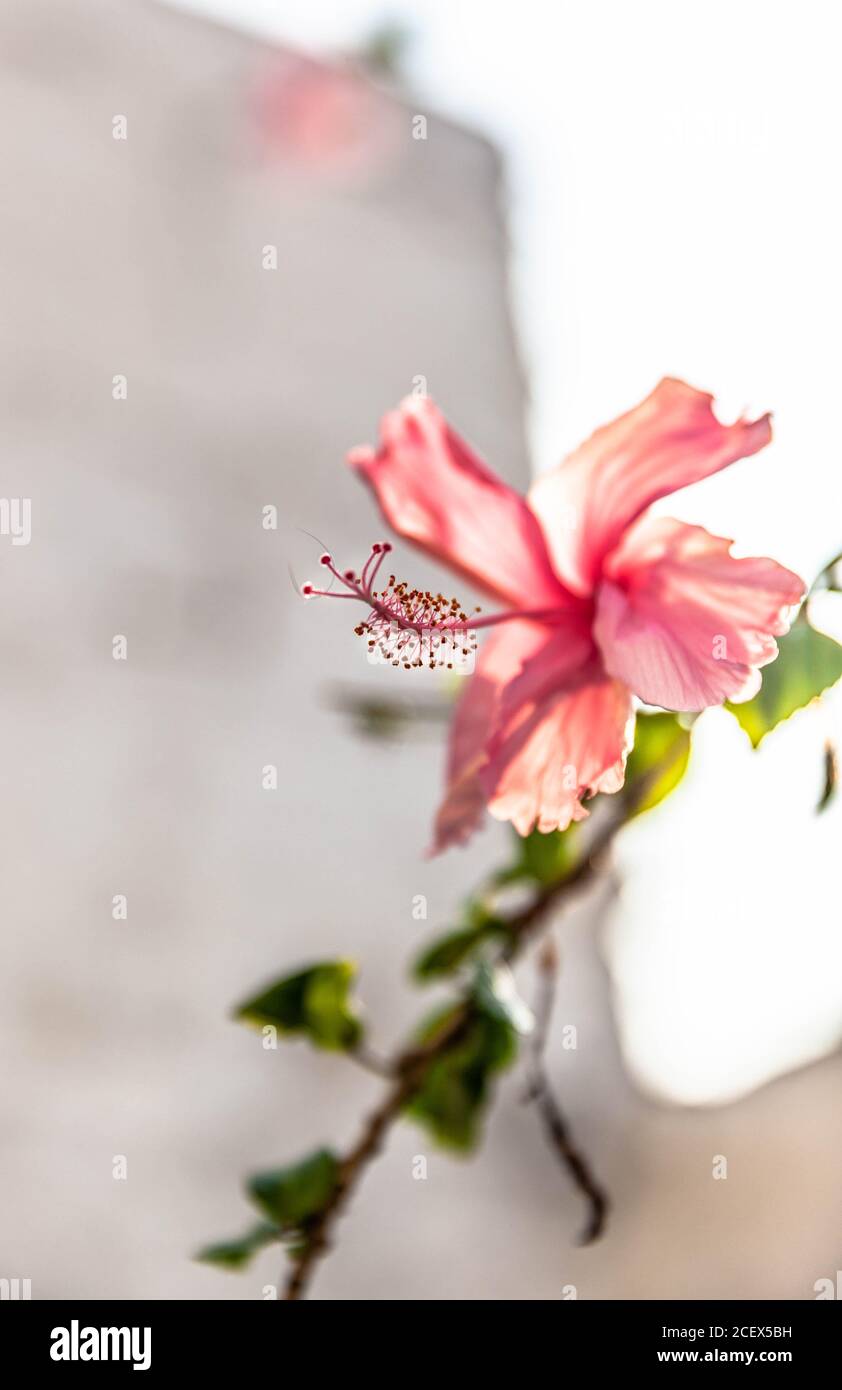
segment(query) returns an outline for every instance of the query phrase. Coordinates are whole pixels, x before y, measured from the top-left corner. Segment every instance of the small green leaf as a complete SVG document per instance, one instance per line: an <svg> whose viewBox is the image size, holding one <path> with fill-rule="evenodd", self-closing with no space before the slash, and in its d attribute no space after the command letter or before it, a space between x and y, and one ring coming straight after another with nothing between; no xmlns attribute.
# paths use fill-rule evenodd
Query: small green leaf
<svg viewBox="0 0 842 1390"><path fill-rule="evenodd" d="M280 1238L280 1233L276 1226L260 1222L241 1237L207 1246L198 1252L195 1258L199 1261L216 1265L231 1270L238 1270L246 1266L257 1251L265 1245Z"/></svg>
<svg viewBox="0 0 842 1390"><path fill-rule="evenodd" d="M512 1063L517 1053L517 1034L509 1022L485 1010L481 1002L477 1002L463 1037L455 1046L436 1059L428 1069L422 1086L404 1112L425 1128L440 1145L465 1152L473 1148L479 1138L482 1117L489 1099L493 1075ZM424 1041L435 1035L453 1013L451 1008L437 1013L423 1028L420 1041Z"/></svg>
<svg viewBox="0 0 842 1390"><path fill-rule="evenodd" d="M283 1230L295 1229L324 1208L334 1193L338 1178L338 1161L332 1151L322 1148L297 1164L255 1175L248 1180L247 1189L250 1197L265 1215Z"/></svg>
<svg viewBox="0 0 842 1390"><path fill-rule="evenodd" d="M373 699L359 700L351 712L354 720L355 731L362 736L374 740L393 741L402 734L410 718L406 710L394 703Z"/></svg>
<svg viewBox="0 0 842 1390"><path fill-rule="evenodd" d="M424 981L443 975L451 974L461 966L485 940L486 933L483 928L469 927L443 935L422 951L413 964L412 972L416 979Z"/></svg>
<svg viewBox="0 0 842 1390"><path fill-rule="evenodd" d="M329 1049L351 1049L358 1043L362 1035L362 1025L349 999L349 991L355 975L355 967L349 961L335 961L318 964L275 982L260 994L240 1005L235 1012L236 1017L261 1026L272 1025L285 1034L305 1034L315 1045Z"/></svg>
<svg viewBox="0 0 842 1390"><path fill-rule="evenodd" d="M578 857L578 827L574 822L564 831L553 831L546 833L535 830L525 837L515 834L516 858L512 865L498 873L494 879L494 885L500 886L525 880L533 881L543 886L550 886L562 880L575 865Z"/></svg>
<svg viewBox="0 0 842 1390"><path fill-rule="evenodd" d="M422 951L413 964L412 973L417 980L426 981L445 975L452 974L464 964L486 943L506 935L508 930L506 922L491 913L481 900L473 899L468 902L463 915L465 925L436 939Z"/></svg>
<svg viewBox="0 0 842 1390"><path fill-rule="evenodd" d="M762 687L753 699L745 703L727 705L748 734L754 747L758 746L766 734L796 711L806 706L842 677L842 646L834 640L812 628L803 609L788 634L779 640L779 654L775 661L762 670Z"/></svg>
<svg viewBox="0 0 842 1390"><path fill-rule="evenodd" d="M665 798L680 782L686 770L690 753L691 735L674 713L663 712L649 714L637 713L634 746L627 763L625 784L627 791L634 797L636 790L643 792L640 801L635 803L633 814L637 815L652 808Z"/></svg>

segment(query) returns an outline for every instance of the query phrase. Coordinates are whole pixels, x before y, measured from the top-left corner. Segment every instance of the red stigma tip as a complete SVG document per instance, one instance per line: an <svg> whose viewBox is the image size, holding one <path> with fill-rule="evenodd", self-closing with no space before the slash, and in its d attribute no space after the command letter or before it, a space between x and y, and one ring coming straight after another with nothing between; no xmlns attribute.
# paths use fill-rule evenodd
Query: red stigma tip
<svg viewBox="0 0 842 1390"><path fill-rule="evenodd" d="M308 582L303 584L300 591L303 596L307 597L312 595L313 591L313 585Z"/></svg>
<svg viewBox="0 0 842 1390"><path fill-rule="evenodd" d="M320 563L326 566L332 564L332 558L329 553L325 553L320 556Z"/></svg>
<svg viewBox="0 0 842 1390"><path fill-rule="evenodd" d="M387 541L382 544L382 549L383 553L390 553L393 547L390 542Z"/></svg>

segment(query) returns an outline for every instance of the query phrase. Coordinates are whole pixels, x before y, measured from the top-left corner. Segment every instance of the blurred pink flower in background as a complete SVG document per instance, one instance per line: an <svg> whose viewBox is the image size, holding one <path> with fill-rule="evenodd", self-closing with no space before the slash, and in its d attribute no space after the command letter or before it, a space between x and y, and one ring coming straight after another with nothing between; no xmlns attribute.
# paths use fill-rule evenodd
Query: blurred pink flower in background
<svg viewBox="0 0 842 1390"><path fill-rule="evenodd" d="M267 155L312 174L357 175L376 172L395 144L397 115L395 104L353 67L314 61L302 55L279 54L268 68L262 69L254 93L254 109L258 129Z"/></svg>
<svg viewBox="0 0 842 1390"><path fill-rule="evenodd" d="M788 610L805 594L802 579L769 558L733 558L728 539L648 511L654 501L763 448L771 438L770 416L724 425L714 416L711 396L669 377L636 407L600 430L522 497L492 474L451 428L429 398L409 398L382 420L380 449L356 448L348 459L373 489L385 518L394 529L507 608L488 639L455 712L450 739L446 793L436 819L435 849L465 842L478 826L485 808L523 833L561 829L586 816L582 797L621 788L634 728L633 697L674 711L695 711L730 700L747 700L760 688L760 668L777 656L775 637L788 631Z"/></svg>

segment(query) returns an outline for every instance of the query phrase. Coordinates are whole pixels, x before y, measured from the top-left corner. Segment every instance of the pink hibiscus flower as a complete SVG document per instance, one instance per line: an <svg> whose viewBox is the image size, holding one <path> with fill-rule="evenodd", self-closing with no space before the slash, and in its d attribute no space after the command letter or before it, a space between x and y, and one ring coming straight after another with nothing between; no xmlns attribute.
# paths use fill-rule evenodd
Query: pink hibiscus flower
<svg viewBox="0 0 842 1390"><path fill-rule="evenodd" d="M435 826L435 849L466 841L487 810L524 833L562 829L587 815L582 798L620 789L633 736L633 698L679 712L750 698L760 687L759 669L777 656L776 636L788 631L788 610L804 596L803 580L769 558L733 558L729 541L682 522L651 515L654 501L763 448L771 438L770 417L724 425L713 415L712 398L675 379L664 379L642 403L595 434L522 497L488 470L427 398L410 398L382 420L380 449L355 449L348 459L372 489L390 526L505 607L501 614L469 621L471 629L493 628L456 709L450 737L446 791ZM405 638L428 627L446 631L467 618L455 601L391 586L372 600L373 580L387 547L377 547L361 576L334 573L355 596L373 605L369 623L360 626L372 643L395 617Z"/></svg>

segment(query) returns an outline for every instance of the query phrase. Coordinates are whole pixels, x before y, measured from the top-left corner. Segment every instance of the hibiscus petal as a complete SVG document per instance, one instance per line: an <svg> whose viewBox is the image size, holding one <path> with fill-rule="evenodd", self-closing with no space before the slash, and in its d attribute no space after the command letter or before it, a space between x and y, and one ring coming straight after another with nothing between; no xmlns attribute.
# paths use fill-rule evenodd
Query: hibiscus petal
<svg viewBox="0 0 842 1390"><path fill-rule="evenodd" d="M599 657L591 632L590 620L578 614L566 616L543 628L543 640L531 651L524 653L518 670L506 683L501 691L497 735L511 732L518 723L548 697L568 688L582 677Z"/></svg>
<svg viewBox="0 0 842 1390"><path fill-rule="evenodd" d="M802 598L806 586L798 576L767 558L735 558L729 553L732 542L673 519L647 516L636 524L605 563L605 578L599 589L594 630L608 672L622 680L645 702L675 710L697 710L726 701L750 699L760 686L759 669L777 656L775 637L789 630L788 609Z"/></svg>
<svg viewBox="0 0 842 1390"><path fill-rule="evenodd" d="M478 774L487 759L486 747L499 720L501 693L521 668L524 661L546 642L546 630L537 624L513 619L501 625L486 640L478 657L474 674L469 678L459 701L451 724L446 782L447 789L436 818L432 853L438 853L451 846L465 843L480 825L485 811L486 795Z"/></svg>
<svg viewBox="0 0 842 1390"><path fill-rule="evenodd" d="M529 503L542 524L556 573L575 593L589 594L596 584L604 558L615 546L625 530L652 502L763 448L771 438L770 416L723 426L712 411L713 397L675 379L667 378L638 406L599 430L556 469L538 479L529 495Z"/></svg>
<svg viewBox="0 0 842 1390"><path fill-rule="evenodd" d="M381 420L381 449L364 448L353 450L348 459L370 485L390 526L485 592L516 606L550 606L570 600L551 567L541 528L524 498L493 475L449 426L431 399L409 397Z"/></svg>
<svg viewBox="0 0 842 1390"><path fill-rule="evenodd" d="M543 833L563 828L589 814L581 804L582 796L619 791L623 784L626 758L632 743L634 720L630 691L620 682L609 678L598 663L593 661L564 687L553 691L534 702L495 743L489 760L480 775L488 797L488 809L497 819L511 821L522 836L536 828Z"/></svg>

